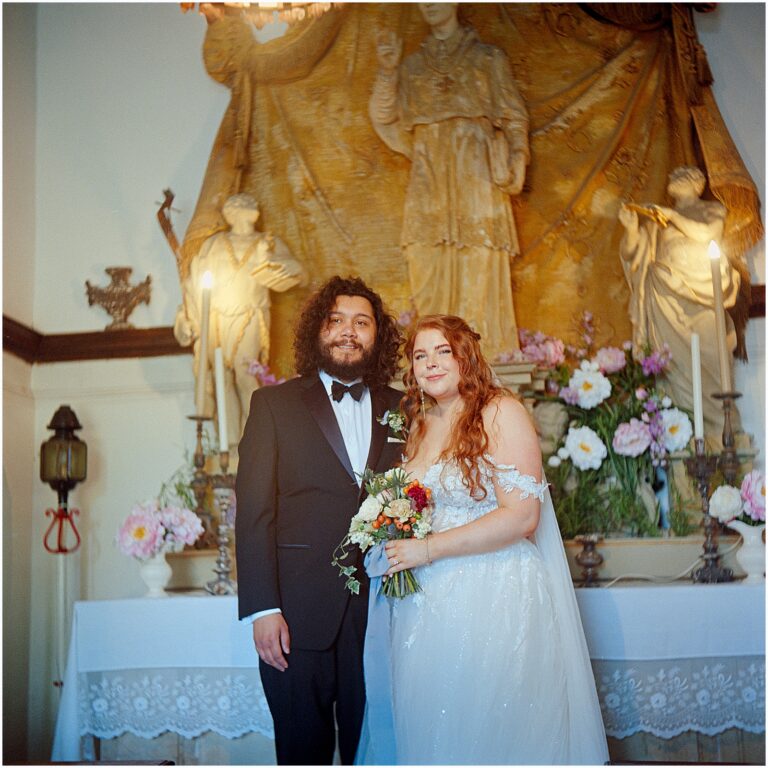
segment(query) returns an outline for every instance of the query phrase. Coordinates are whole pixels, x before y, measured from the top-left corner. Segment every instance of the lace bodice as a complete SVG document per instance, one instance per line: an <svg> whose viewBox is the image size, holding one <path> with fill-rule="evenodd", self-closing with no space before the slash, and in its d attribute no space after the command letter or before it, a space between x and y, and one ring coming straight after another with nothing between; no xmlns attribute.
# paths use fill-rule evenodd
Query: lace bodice
<svg viewBox="0 0 768 768"><path fill-rule="evenodd" d="M507 494L518 491L522 500L532 496L542 500L548 483L537 481L534 476L521 474L515 466L496 463L491 456L485 455L480 463L481 476L487 492L485 499L479 500L472 498L462 480L461 474L455 461L447 461L437 462L428 468L422 482L432 490L433 508L432 528L436 531L445 530L465 524L481 517L499 506L498 500L493 483L494 478Z"/></svg>

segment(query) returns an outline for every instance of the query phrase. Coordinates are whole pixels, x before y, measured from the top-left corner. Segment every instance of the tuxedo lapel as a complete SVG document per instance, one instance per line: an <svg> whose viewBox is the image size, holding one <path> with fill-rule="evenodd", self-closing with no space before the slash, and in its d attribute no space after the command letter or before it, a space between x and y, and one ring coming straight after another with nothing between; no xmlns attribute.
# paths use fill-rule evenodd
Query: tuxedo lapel
<svg viewBox="0 0 768 768"><path fill-rule="evenodd" d="M303 399L310 413L317 423L340 462L353 480L357 482L344 442L338 423L325 388L318 376L308 381L307 389L303 392Z"/></svg>
<svg viewBox="0 0 768 768"><path fill-rule="evenodd" d="M389 429L388 425L383 425L379 422L386 410L386 401L379 390L370 390L371 399L372 415L371 441L366 466L374 470L379 460L383 447L384 447Z"/></svg>

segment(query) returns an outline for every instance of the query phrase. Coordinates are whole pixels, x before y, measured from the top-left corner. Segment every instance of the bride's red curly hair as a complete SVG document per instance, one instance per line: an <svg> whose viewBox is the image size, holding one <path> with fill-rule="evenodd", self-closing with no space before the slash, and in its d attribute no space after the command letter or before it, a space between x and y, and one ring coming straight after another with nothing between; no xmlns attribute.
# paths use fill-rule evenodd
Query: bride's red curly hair
<svg viewBox="0 0 768 768"><path fill-rule="evenodd" d="M480 336L460 317L449 315L428 315L418 319L409 334L403 351L409 364L402 378L407 392L401 401L401 409L406 417L409 428L406 455L415 456L415 447L422 440L425 427L420 389L413 372L413 352L416 336L421 330L432 329L440 331L449 343L454 357L458 363L460 375L458 389L464 405L448 444L438 459L443 460L451 458L456 460L462 475L464 483L474 498L481 499L486 498L487 492L482 482L479 461L488 450L488 436L485 429L482 416L484 408L496 398L510 394L508 390L495 382L493 371L483 354L480 345ZM429 395L423 394L427 405L433 402Z"/></svg>

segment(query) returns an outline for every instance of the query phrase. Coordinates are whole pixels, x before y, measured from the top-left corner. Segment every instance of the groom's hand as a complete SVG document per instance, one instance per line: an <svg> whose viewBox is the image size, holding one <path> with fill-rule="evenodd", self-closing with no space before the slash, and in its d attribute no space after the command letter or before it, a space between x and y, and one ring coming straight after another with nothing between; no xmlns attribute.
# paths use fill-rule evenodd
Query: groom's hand
<svg viewBox="0 0 768 768"><path fill-rule="evenodd" d="M288 665L284 654L290 654L290 635L288 626L282 614L277 613L267 615L257 619L253 623L253 634L254 644L261 660L280 671L285 671Z"/></svg>

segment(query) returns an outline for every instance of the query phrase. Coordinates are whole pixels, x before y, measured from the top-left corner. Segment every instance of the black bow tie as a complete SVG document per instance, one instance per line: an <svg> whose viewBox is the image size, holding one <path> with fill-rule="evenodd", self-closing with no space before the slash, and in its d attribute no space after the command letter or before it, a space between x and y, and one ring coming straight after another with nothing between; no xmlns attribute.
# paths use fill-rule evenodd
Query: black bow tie
<svg viewBox="0 0 768 768"><path fill-rule="evenodd" d="M360 382L347 386L335 380L332 383L331 393L333 401L340 402L346 393L349 393L355 401L360 401L361 398L365 390L365 386L363 382Z"/></svg>

